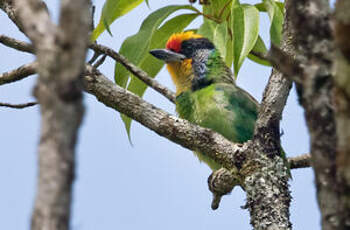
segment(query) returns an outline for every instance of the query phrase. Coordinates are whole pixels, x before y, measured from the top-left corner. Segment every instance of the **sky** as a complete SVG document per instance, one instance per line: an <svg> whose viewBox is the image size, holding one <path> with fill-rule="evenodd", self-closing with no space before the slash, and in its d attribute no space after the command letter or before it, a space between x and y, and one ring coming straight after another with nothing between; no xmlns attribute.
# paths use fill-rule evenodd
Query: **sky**
<svg viewBox="0 0 350 230"><path fill-rule="evenodd" d="M207 187L207 178L211 172L207 166L199 162L192 152L159 136L136 122L132 124L131 135L133 146L129 143L125 130L118 113L102 104L89 94L84 94L85 116L79 135L76 151L77 157L76 179L74 185L72 209L71 229L85 230L104 229L202 229L225 228L247 230L252 228L249 223L249 212L240 208L245 204L245 193L237 186L230 195L224 197L218 210L214 211L210 210L211 194ZM30 229L30 220L35 196L37 171L37 147L40 131L40 119L39 106L19 110L0 107L0 139L1 143L0 162L0 203L1 229L16 230ZM293 179L289 182L292 193L291 220L294 229L303 229L316 230L320 229L320 216L316 202L313 171L309 169L292 170ZM281 127L283 131L282 146L289 157L309 152L309 139L302 109L298 104L294 86L284 110ZM118 50L125 38L136 33L144 19L153 11L174 2L150 0L150 9L143 3L130 13L117 20L111 27L113 38L105 31L98 40L99 43ZM239 73L237 84L246 90L260 101L270 73L271 69L246 60ZM22 103L35 100L31 93L37 77L36 75L18 82L0 86L0 102L15 103ZM16 51L0 44L0 73L8 71L35 59L32 55ZM152 89L148 89L143 99L175 115L174 105ZM28 41L11 22L4 13L0 10L0 34ZM268 35L269 23L266 15L261 15L260 33L267 45L269 41ZM164 67L155 79L174 91L174 87ZM113 80L114 62L108 58L100 68L105 75ZM46 0L51 14L56 23L59 15L58 1ZM94 1L96 7L95 22L98 21L104 1ZM197 28L201 22L199 17L188 28ZM187 4L188 0L178 0L175 4ZM255 3L258 1L240 1L246 3Z"/></svg>

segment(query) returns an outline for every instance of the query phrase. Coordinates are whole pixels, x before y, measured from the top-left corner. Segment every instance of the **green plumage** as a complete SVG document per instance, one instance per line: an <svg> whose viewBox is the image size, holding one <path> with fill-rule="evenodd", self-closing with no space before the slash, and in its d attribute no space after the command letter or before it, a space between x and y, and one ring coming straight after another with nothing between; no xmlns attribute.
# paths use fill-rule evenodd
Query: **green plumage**
<svg viewBox="0 0 350 230"><path fill-rule="evenodd" d="M214 130L233 142L242 143L252 138L255 122L257 118L258 110L258 103L246 92L235 85L230 69L225 64L219 55L218 51L214 50L209 54L205 64L207 68L199 82L193 84L200 84L191 90L183 92L177 97L176 104L176 109L180 117L202 126ZM213 171L222 167L213 161L203 153L196 153L199 159L207 164ZM200 76L194 76L195 79Z"/></svg>
<svg viewBox="0 0 350 230"><path fill-rule="evenodd" d="M231 141L237 143L243 143L252 138L255 124L258 114L259 103L244 90L236 86L232 72L222 59L219 52L209 40L205 38L188 38L182 41L179 37L187 35L184 33L170 38L167 43L167 49L158 49L150 51L153 56L167 62L169 72L177 88L176 109L180 117L188 120L191 122L213 130L219 133ZM222 167L208 157L205 153L201 153L195 152L199 159L207 164L213 171ZM282 149L281 151L286 164L287 162Z"/></svg>

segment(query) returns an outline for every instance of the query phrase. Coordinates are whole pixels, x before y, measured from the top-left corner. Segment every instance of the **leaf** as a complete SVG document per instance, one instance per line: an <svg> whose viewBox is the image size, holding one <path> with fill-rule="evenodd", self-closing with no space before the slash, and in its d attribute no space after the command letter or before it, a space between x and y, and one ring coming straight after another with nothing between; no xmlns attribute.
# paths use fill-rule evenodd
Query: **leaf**
<svg viewBox="0 0 350 230"><path fill-rule="evenodd" d="M261 12L267 12L267 10L264 3L260 3L253 5ZM284 10L284 2L275 1L276 4L280 9L282 13Z"/></svg>
<svg viewBox="0 0 350 230"><path fill-rule="evenodd" d="M215 1L210 1L210 4L204 5L203 6L203 13L206 15L210 15L210 16L222 21L223 20L228 16L230 15L230 13L232 5L234 5L238 3L238 0L213 0Z"/></svg>
<svg viewBox="0 0 350 230"><path fill-rule="evenodd" d="M266 60L264 60L254 55L252 52L257 52L263 54L267 54L267 49L261 37L259 35L258 38L251 52L248 56L249 59L259 64L261 64L267 66L271 66L271 64Z"/></svg>
<svg viewBox="0 0 350 230"><path fill-rule="evenodd" d="M213 36L214 32L213 32L218 24L217 23L213 21L208 19L204 19L204 21L200 28L198 29L197 33L205 37L211 41L213 41Z"/></svg>
<svg viewBox="0 0 350 230"><path fill-rule="evenodd" d="M145 2L148 8L150 9L149 0L145 0Z"/></svg>
<svg viewBox="0 0 350 230"><path fill-rule="evenodd" d="M157 29L167 16L168 16L173 12L180 9L193 9L189 6L168 6L153 13L144 21L138 33L126 39L123 44L119 52L125 56L133 63L148 73L150 77L155 77L165 63L149 55L149 50L157 48L164 48L167 41L171 34L182 31L186 27L199 15L197 14L185 14L177 16L167 21L164 25ZM147 85L137 78L132 76L129 84L127 84L130 74L123 66L116 62L115 75L115 80L117 84L142 97L147 87ZM123 114L121 116L125 125L130 140L130 135L131 119Z"/></svg>
<svg viewBox="0 0 350 230"><path fill-rule="evenodd" d="M274 45L279 46L281 41L282 35L282 27L284 18L283 13L283 11L277 4L274 0L263 0L264 5L267 10L271 22L270 31L270 35L271 41Z"/></svg>
<svg viewBox="0 0 350 230"><path fill-rule="evenodd" d="M232 37L229 31L231 30L231 24L228 19L230 15L232 8L239 4L239 0L232 0L230 1L224 0L222 1L213 1L208 5L203 5L203 10L206 15L217 15L223 22L219 23L218 21L214 21L210 19L205 18L203 23L198 31L198 33L211 40L214 44L219 50L226 63L229 68L232 64L233 56L233 52Z"/></svg>
<svg viewBox="0 0 350 230"><path fill-rule="evenodd" d="M234 72L236 79L240 68L244 60L248 55L253 48L258 38L259 24L259 11L255 7L250 5L242 4L243 5L238 5L233 8L231 12L231 17L233 37L233 53L234 61L233 59L234 67Z"/></svg>
<svg viewBox="0 0 350 230"><path fill-rule="evenodd" d="M133 9L143 2L143 0L106 0L103 7L100 20L97 26L92 33L91 41L95 41L103 31L107 29L108 32L112 35L110 30L109 27L116 19L126 14Z"/></svg>

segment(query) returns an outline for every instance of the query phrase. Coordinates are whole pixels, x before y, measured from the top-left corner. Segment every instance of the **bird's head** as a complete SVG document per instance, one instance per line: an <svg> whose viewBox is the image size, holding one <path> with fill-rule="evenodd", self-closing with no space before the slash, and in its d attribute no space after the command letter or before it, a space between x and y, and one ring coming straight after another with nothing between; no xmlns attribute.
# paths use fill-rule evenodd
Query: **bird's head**
<svg viewBox="0 0 350 230"><path fill-rule="evenodd" d="M192 67L193 61L195 57L199 50L211 50L215 48L213 44L207 39L202 37L202 36L191 31L187 31L189 32L176 33L170 36L166 44L166 49L154 49L149 52L155 57L166 62L168 70L176 87L176 94L178 95L187 90L191 88L192 81L194 77L194 71Z"/></svg>

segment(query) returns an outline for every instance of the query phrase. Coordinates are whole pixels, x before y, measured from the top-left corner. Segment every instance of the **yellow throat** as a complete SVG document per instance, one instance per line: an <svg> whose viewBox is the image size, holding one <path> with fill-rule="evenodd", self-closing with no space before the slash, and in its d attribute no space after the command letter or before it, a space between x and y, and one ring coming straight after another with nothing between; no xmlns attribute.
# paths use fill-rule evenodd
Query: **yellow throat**
<svg viewBox="0 0 350 230"><path fill-rule="evenodd" d="M176 87L176 96L177 96L183 92L188 90L191 89L191 82L193 78L192 63L191 65L192 59L185 59L182 63L178 62L168 63L167 66L168 72L170 73L172 80Z"/></svg>
<svg viewBox="0 0 350 230"><path fill-rule="evenodd" d="M177 96L183 92L187 90L191 89L191 82L193 78L192 59L186 59L180 63L180 62L167 63L167 68L176 87L176 94ZM181 48L181 43L186 40L198 38L201 38L202 36L194 33L193 31L188 31L186 32L176 33L171 36L168 40L166 46L167 49L172 50L176 52L179 52Z"/></svg>

